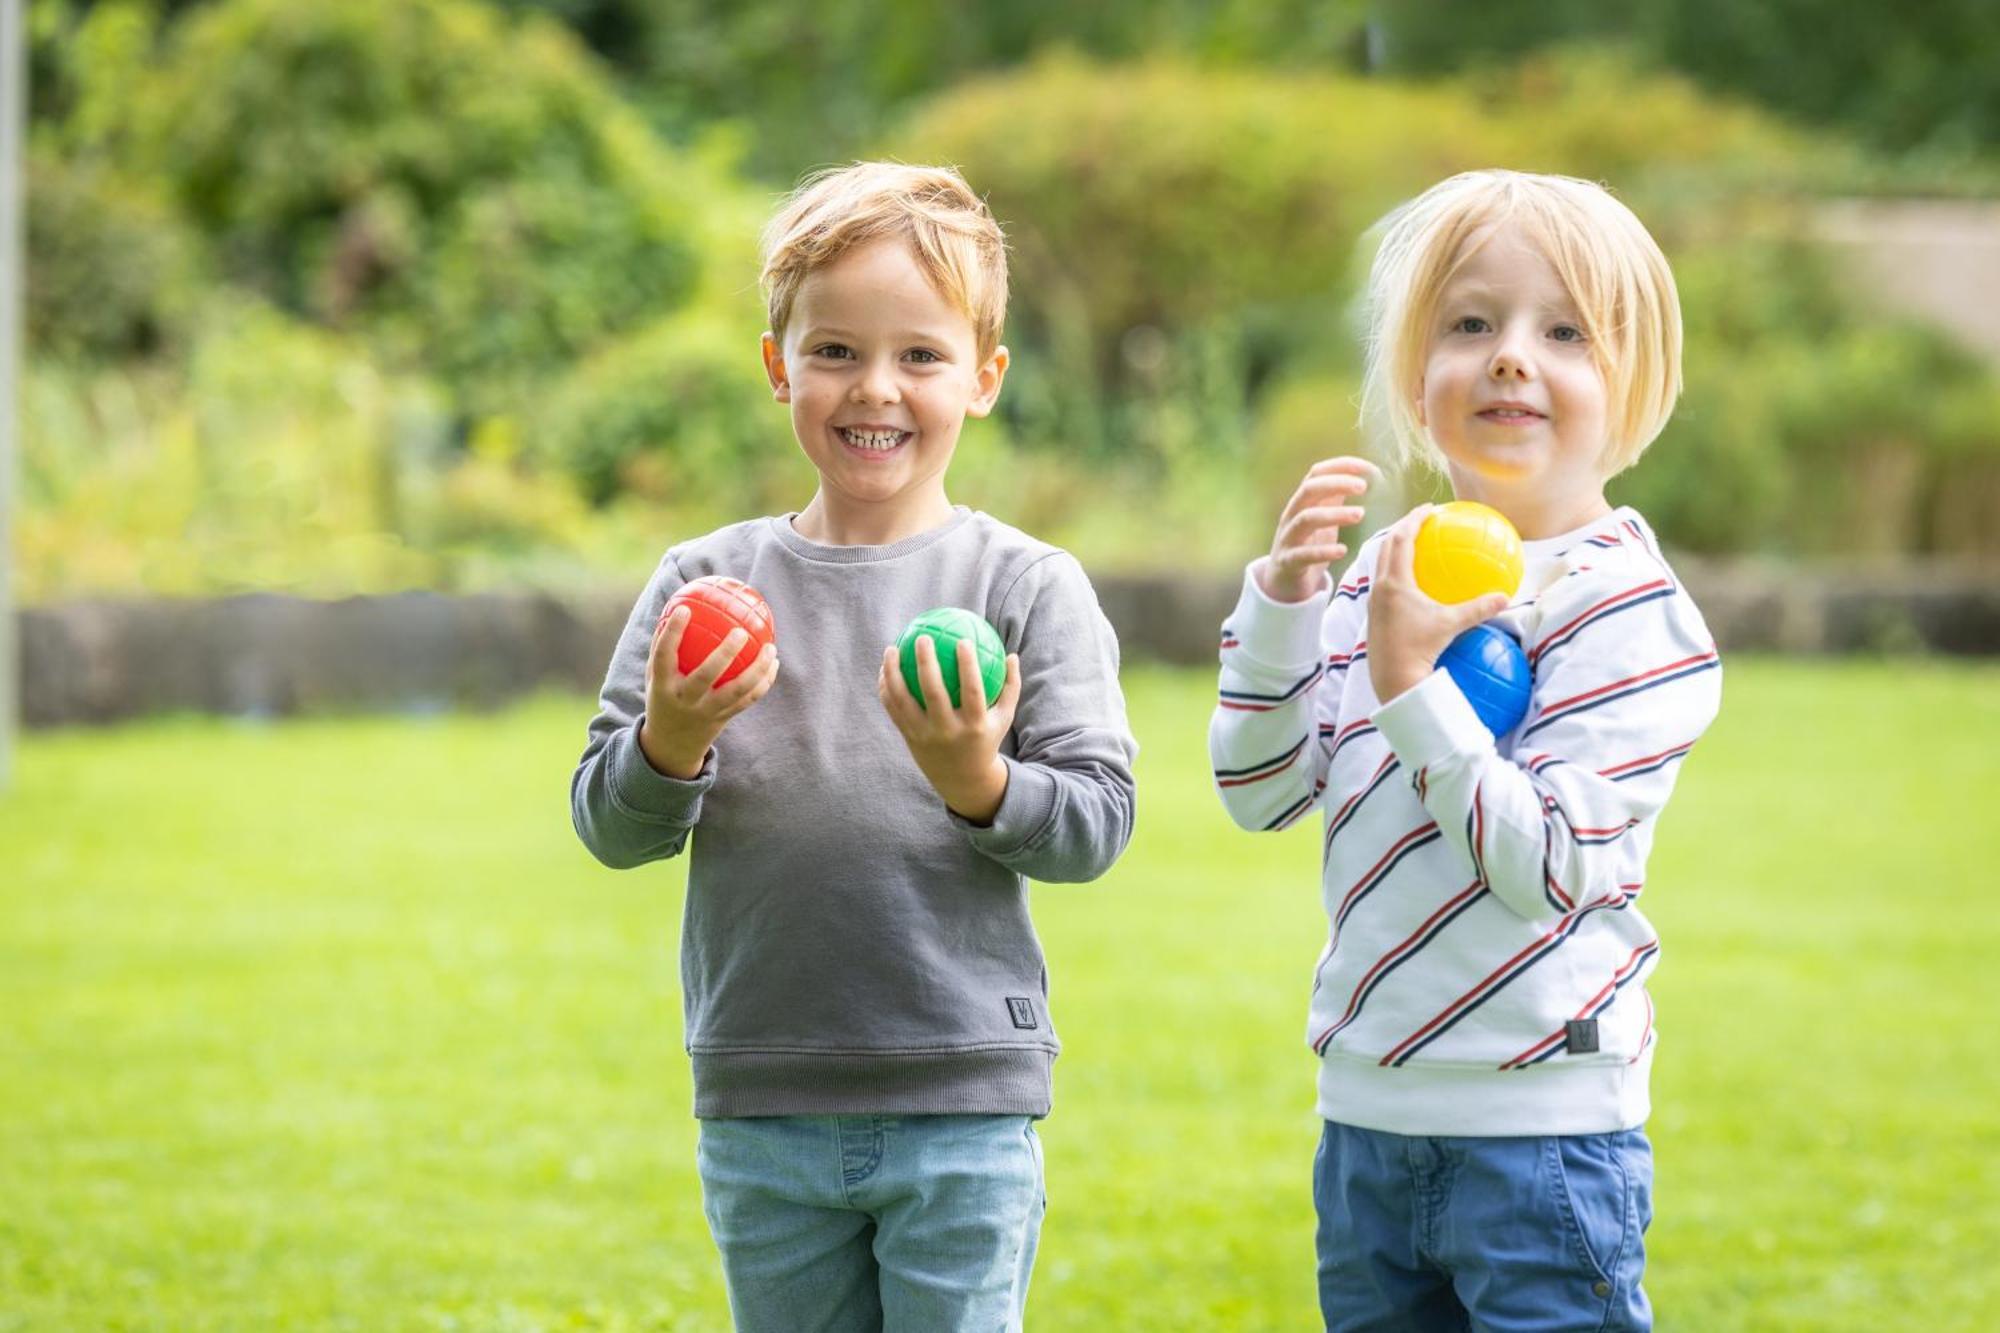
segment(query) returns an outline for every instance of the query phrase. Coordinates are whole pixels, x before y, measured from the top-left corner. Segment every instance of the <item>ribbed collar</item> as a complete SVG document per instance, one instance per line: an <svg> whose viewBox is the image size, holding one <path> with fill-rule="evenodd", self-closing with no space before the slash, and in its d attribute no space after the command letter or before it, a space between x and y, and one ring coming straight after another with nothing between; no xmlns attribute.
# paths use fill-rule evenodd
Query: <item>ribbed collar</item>
<svg viewBox="0 0 2000 1333"><path fill-rule="evenodd" d="M793 525L796 512L767 518L778 539L789 549L803 559L820 563L837 564L877 563L901 558L933 546L970 521L974 512L963 505L954 505L952 516L940 525L887 545L832 545L815 542L799 534Z"/></svg>

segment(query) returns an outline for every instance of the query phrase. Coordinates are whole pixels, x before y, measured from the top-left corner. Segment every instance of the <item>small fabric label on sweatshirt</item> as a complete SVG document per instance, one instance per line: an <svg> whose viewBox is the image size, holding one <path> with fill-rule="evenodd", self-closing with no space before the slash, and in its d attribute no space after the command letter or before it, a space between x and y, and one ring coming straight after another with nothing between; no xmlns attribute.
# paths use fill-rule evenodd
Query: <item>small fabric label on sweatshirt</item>
<svg viewBox="0 0 2000 1333"><path fill-rule="evenodd" d="M1031 1030L1036 1029L1038 1025L1034 1006L1031 1000L1025 997L1008 997L1006 1001L1013 1024L1018 1029Z"/></svg>
<svg viewBox="0 0 2000 1333"><path fill-rule="evenodd" d="M1599 1049L1598 1023L1596 1019L1571 1019L1565 1023L1567 1047L1570 1054L1596 1053Z"/></svg>

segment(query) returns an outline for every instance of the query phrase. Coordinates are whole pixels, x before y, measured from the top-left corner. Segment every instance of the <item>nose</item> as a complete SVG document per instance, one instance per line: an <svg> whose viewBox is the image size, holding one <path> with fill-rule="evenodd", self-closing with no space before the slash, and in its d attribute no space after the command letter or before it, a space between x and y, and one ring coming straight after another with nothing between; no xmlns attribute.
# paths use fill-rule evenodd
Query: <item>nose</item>
<svg viewBox="0 0 2000 1333"><path fill-rule="evenodd" d="M850 396L855 403L884 405L900 402L900 389L893 363L876 357L865 363L862 373L856 377Z"/></svg>
<svg viewBox="0 0 2000 1333"><path fill-rule="evenodd" d="M1495 348L1489 366L1489 377L1498 381L1526 381L1533 378L1533 364L1531 350L1531 334L1516 327L1509 330Z"/></svg>

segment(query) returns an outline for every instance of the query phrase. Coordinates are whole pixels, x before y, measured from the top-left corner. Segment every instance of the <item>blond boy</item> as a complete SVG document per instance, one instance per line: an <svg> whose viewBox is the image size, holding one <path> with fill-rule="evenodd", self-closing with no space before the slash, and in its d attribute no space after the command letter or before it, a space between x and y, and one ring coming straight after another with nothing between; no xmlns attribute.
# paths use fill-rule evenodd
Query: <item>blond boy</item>
<svg viewBox="0 0 2000 1333"><path fill-rule="evenodd" d="M964 419L991 411L1008 366L1000 335L1007 295L1003 236L989 212L954 171L866 162L806 181L766 231L764 367L819 484L802 511L735 524L670 548L633 612L613 658L572 790L575 826L603 862L621 868L675 856L693 839L681 955L705 1211L721 1254L732 1314L741 1330L1019 1328L1045 1199L1035 1120L1049 1112L1056 1037L1024 880L1085 881L1104 873L1130 838L1134 790L1115 639L1076 560L990 517L950 504L943 483ZM948 708L931 639L918 650L928 710L911 698L889 647L914 615L946 604L975 610L997 628L1009 652L1005 685L990 705L973 686ZM675 667L685 613L660 614L682 583L714 573L746 580L772 605L778 645L726 686L713 685L745 640L735 632L689 675ZM977 665L961 657L960 680L978 681Z"/></svg>
<svg viewBox="0 0 2000 1333"><path fill-rule="evenodd" d="M1231 815L1247 829L1284 828L1315 808L1324 814L1321 887L1330 930L1313 974L1308 1041L1319 1060L1318 1109L1324 1125L1314 1173L1321 1309L1329 1329L1639 1329L1651 1326L1642 1277L1653 1168L1644 1126L1656 1032L1646 985L1661 947L1639 904L1653 834L1686 754L1717 713L1721 672L1711 636L1640 515L1605 500L1605 480L1633 463L1663 428L1679 390L1680 314L1668 264L1635 216L1597 185L1573 179L1488 170L1448 179L1388 217L1371 277L1366 421L1449 476L1455 496L1497 507L1526 539L1527 575L1519 594L1440 606L1414 586L1411 550L1423 505L1362 546L1336 587L1325 568L1340 558L1375 468L1351 457L1315 464L1282 513L1269 555L1254 562L1223 633L1221 692L1210 730L1216 784ZM1494 737L1436 661L1457 634L1494 617L1526 648L1534 685L1526 718Z"/></svg>

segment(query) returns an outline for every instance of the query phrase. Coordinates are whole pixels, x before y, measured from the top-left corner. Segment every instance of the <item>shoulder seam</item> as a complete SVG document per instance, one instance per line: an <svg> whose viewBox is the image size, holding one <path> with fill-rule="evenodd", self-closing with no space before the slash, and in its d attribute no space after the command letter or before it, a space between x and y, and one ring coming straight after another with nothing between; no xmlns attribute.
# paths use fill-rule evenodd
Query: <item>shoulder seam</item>
<svg viewBox="0 0 2000 1333"><path fill-rule="evenodd" d="M1070 554L1062 548L1053 547L1034 558L1018 572L996 603L996 612L1002 612L1016 591L1030 573L1043 563Z"/></svg>

